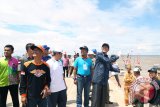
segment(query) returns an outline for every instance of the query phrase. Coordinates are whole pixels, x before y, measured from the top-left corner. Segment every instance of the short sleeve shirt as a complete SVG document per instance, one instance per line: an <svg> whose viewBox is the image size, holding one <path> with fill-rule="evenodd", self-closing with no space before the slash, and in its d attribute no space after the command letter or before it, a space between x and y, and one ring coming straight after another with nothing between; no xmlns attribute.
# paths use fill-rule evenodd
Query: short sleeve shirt
<svg viewBox="0 0 160 107"><path fill-rule="evenodd" d="M69 59L67 58L63 58L63 67L67 67L69 64Z"/></svg>
<svg viewBox="0 0 160 107"><path fill-rule="evenodd" d="M47 61L47 65L48 64L50 69L51 83L50 88L51 92L54 92L52 93L57 92L64 90L65 89L66 89L65 83L63 77L63 65L61 60L56 61L55 59L51 58L51 59Z"/></svg>
<svg viewBox="0 0 160 107"><path fill-rule="evenodd" d="M77 68L77 74L78 74L86 76L91 74L91 70L93 63L92 65L92 60L89 58L83 59L82 57L78 57L78 59L77 57L74 63L74 67Z"/></svg>

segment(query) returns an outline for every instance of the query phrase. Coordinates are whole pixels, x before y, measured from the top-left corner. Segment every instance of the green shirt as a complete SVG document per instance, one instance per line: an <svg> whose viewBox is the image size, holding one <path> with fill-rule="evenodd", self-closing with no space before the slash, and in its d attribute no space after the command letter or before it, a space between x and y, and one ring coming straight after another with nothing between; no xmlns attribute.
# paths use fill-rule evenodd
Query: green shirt
<svg viewBox="0 0 160 107"><path fill-rule="evenodd" d="M0 87L3 87L11 85L18 84L19 80L18 72L17 67L18 69L18 60L12 57L10 60L8 60L4 57L3 57L1 58L0 59Z"/></svg>

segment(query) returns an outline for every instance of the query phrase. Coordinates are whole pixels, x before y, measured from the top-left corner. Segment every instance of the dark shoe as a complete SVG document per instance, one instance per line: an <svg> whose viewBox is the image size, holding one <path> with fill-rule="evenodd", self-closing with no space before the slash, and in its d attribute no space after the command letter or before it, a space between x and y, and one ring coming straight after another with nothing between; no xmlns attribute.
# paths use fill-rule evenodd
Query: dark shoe
<svg viewBox="0 0 160 107"><path fill-rule="evenodd" d="M106 104L113 104L113 102L109 101L110 102L106 102Z"/></svg>

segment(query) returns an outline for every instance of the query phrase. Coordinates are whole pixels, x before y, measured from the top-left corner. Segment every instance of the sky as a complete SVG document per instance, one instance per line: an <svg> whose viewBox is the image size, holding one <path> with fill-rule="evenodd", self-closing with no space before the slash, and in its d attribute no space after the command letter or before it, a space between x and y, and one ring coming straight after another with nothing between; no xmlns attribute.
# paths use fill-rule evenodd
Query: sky
<svg viewBox="0 0 160 107"><path fill-rule="evenodd" d="M160 32L160 0L0 0L0 57L3 53L3 49L5 45L10 44L14 46L15 50L13 55L21 55L25 53L25 45L28 43L32 43L50 46L51 50L61 49L69 54L74 54L74 51L79 52L79 47L85 45L90 49L96 49L100 52L102 43L107 43L110 45L110 49L109 54L126 54L151 55L160 55L160 44L159 40Z"/></svg>

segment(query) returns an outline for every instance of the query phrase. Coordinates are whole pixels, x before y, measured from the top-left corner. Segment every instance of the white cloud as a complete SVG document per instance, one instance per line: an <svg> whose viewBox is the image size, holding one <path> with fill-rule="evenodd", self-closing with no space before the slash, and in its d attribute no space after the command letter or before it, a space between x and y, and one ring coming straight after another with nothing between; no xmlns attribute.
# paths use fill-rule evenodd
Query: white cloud
<svg viewBox="0 0 160 107"><path fill-rule="evenodd" d="M14 1L6 0L0 0L0 30L1 42L2 40L0 50L2 50L4 45L10 43L14 45L16 49L14 53L21 55L25 50L24 48L26 43L31 42L38 44L46 44L54 48L63 48L70 53L73 53L73 50L79 51L78 49L80 44L85 44L91 48L96 48L100 50L100 47L103 42L107 42L111 43L112 47L117 48L116 51L118 51L119 47L125 48L126 45L129 45L128 49L136 47L137 41L134 39L140 38L145 42L149 40L156 40L149 37L152 35L158 35L160 32L152 29L146 28L138 28L125 26L125 24L130 22L125 21L126 19L130 19L141 16L144 13L150 11L154 11L152 7L155 1L156 0L132 0L128 1L126 5L119 5L111 11L102 11L97 8L98 0L26 0L12 0ZM37 26L44 29L40 31L35 33L25 33L11 30L6 28L7 24L22 25L31 25ZM145 46L142 45L139 49L145 49ZM142 37L137 37L142 35Z"/></svg>
<svg viewBox="0 0 160 107"><path fill-rule="evenodd" d="M137 49L139 50L150 51L151 49L151 47L144 43L140 44L138 44Z"/></svg>

